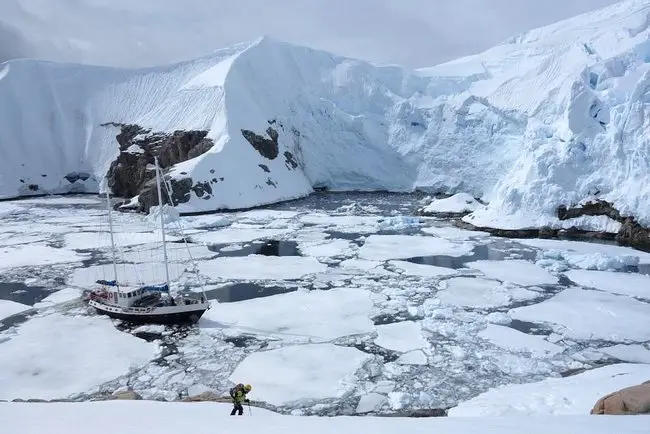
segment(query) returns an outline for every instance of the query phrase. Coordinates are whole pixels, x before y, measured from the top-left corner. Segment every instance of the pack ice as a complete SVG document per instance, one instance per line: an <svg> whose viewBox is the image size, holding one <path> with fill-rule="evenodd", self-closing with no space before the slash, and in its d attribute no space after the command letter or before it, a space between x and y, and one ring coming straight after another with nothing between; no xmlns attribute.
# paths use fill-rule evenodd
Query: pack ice
<svg viewBox="0 0 650 434"><path fill-rule="evenodd" d="M554 223L556 206L577 204L588 196L610 201L622 214L637 216L643 225L650 223L647 138L650 71L649 4L642 0L631 0L516 36L485 52L414 72L397 66L381 66L264 38L218 50L209 56L165 66L131 70L15 59L0 66L0 141L3 145L0 163L0 198L48 192L95 191L104 187L99 182L119 153L116 138L119 124L135 125L157 132L203 130L213 145L203 153L171 166L169 176L184 186L178 210L186 212L254 206L307 195L315 188L408 191L419 187L447 193L465 192L490 204L478 207L465 219L480 226L519 227ZM136 146L126 151L136 154L143 151Z"/></svg>

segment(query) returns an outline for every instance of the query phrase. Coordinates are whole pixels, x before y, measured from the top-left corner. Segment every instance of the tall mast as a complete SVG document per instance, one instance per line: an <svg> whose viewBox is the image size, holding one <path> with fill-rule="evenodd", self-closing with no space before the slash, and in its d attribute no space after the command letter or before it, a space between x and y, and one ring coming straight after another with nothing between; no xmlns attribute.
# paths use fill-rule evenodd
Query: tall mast
<svg viewBox="0 0 650 434"><path fill-rule="evenodd" d="M164 259L165 268L166 282L168 289L170 288L170 284L167 253L166 246L165 230L164 225L163 205L161 189L161 185L159 171L158 158L154 157L155 166L156 174L156 179L158 198L159 205L160 221L162 234L162 238Z"/></svg>
<svg viewBox="0 0 650 434"><path fill-rule="evenodd" d="M107 206L109 226L111 243L112 251L112 255L114 278L119 293L119 285L117 280L116 253L114 238L112 220L110 197L108 189L108 184L106 187L106 192Z"/></svg>

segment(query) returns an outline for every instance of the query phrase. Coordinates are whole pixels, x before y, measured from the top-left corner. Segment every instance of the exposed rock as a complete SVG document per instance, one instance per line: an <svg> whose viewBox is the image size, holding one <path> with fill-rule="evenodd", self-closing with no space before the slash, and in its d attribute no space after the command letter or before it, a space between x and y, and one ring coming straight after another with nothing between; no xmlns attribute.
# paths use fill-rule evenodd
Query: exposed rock
<svg viewBox="0 0 650 434"><path fill-rule="evenodd" d="M86 172L71 172L64 176L64 177L68 182L73 183L74 183L79 180L84 181L86 181L89 177L90 179L90 174Z"/></svg>
<svg viewBox="0 0 650 434"><path fill-rule="evenodd" d="M206 138L208 131L194 130L187 131L177 130L172 133L162 132L153 132L138 125L109 123L101 126L109 126L120 127L120 132L116 137L121 152L111 165L108 172L108 184L114 196L129 198L140 194L140 205L139 210L148 212L150 207L158 204L155 180L155 173L153 169L154 157L158 157L160 167L164 170L176 164L196 157L204 153L211 148L213 144L212 140ZM194 186L190 177L179 181L172 180L172 188L175 184L173 199L176 204L189 201L189 192ZM203 194L207 191L205 183L195 188Z"/></svg>
<svg viewBox="0 0 650 434"><path fill-rule="evenodd" d="M270 169L266 165L262 164L258 164L258 165L264 172L269 173L270 173Z"/></svg>
<svg viewBox="0 0 650 434"><path fill-rule="evenodd" d="M141 400L143 399L141 395L140 395L136 392L132 390L125 390L123 391L117 391L112 394L108 399L109 400Z"/></svg>
<svg viewBox="0 0 650 434"><path fill-rule="evenodd" d="M604 215L623 224L618 233L595 231L586 231L573 226L565 229L556 230L547 226L540 228L512 229L503 229L475 226L469 223L459 220L452 222L458 227L465 229L484 231L496 236L514 238L556 238L572 240L615 240L620 244L646 250L650 249L650 228L646 228L641 225L632 217L624 217L610 204L604 201L588 202L581 207L569 208L562 206L558 207L557 214L560 221L583 216L595 216Z"/></svg>
<svg viewBox="0 0 650 434"><path fill-rule="evenodd" d="M182 399L183 402L202 402L206 401L215 402L232 402L228 397L218 396L215 392L211 391L206 391L196 395L192 396Z"/></svg>
<svg viewBox="0 0 650 434"><path fill-rule="evenodd" d="M650 381L642 384L622 389L613 393L607 395L599 399L591 410L591 414L621 415L644 414L650 414Z"/></svg>
<svg viewBox="0 0 650 434"><path fill-rule="evenodd" d="M548 226L544 226L539 229L539 237L542 238L553 238L557 235L557 231L553 229Z"/></svg>
<svg viewBox="0 0 650 434"><path fill-rule="evenodd" d="M579 207L572 208L568 208L564 205L560 205L557 210L557 215L560 220L565 220L585 216L596 216L605 215L617 221L621 221L621 215L612 205L605 201L598 200L594 202L588 202Z"/></svg>
<svg viewBox="0 0 650 434"><path fill-rule="evenodd" d="M241 132L245 139L264 157L270 160L277 158L279 151L279 147L278 140L279 136L277 130L271 127L267 127L266 132L270 139L268 139L249 130L242 129Z"/></svg>
<svg viewBox="0 0 650 434"><path fill-rule="evenodd" d="M646 248L650 248L650 228L645 228L635 221L633 217L629 217L624 220L620 229L616 237L616 239L619 243L632 246Z"/></svg>
<svg viewBox="0 0 650 434"><path fill-rule="evenodd" d="M299 166L295 159L293 154L289 151L285 151L284 153L285 159L285 164L288 169L295 169Z"/></svg>
<svg viewBox="0 0 650 434"><path fill-rule="evenodd" d="M387 414L383 416L390 417L408 417L413 418L436 417L444 417L448 416L448 409L440 408L435 408L431 409L423 409L409 410L392 413Z"/></svg>
<svg viewBox="0 0 650 434"><path fill-rule="evenodd" d="M196 196L200 198L204 196L204 194L208 194L207 195L204 199L209 199L212 194L212 189L209 182L208 183L207 181L202 183L200 182L191 187L192 191L196 194ZM215 177L214 182L217 182Z"/></svg>
<svg viewBox="0 0 650 434"><path fill-rule="evenodd" d="M599 216L604 215L622 224L619 232L615 235L604 233L597 233L601 235L591 235L595 238L608 239L614 239L621 244L645 249L650 248L650 229L642 226L631 216L623 216L611 203L601 200L587 202L581 206L569 208L562 206L558 207L557 211L557 215L560 220L564 220L584 216Z"/></svg>

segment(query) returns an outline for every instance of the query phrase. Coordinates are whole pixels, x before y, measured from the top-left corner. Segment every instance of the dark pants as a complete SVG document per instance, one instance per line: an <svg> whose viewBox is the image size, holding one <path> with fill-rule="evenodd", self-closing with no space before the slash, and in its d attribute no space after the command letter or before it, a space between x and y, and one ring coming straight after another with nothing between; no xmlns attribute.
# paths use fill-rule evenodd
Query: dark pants
<svg viewBox="0 0 650 434"><path fill-rule="evenodd" d="M236 414L237 411L238 413L238 415L243 415L243 407L241 403L239 402L234 402L234 407L231 412L230 414L231 416Z"/></svg>

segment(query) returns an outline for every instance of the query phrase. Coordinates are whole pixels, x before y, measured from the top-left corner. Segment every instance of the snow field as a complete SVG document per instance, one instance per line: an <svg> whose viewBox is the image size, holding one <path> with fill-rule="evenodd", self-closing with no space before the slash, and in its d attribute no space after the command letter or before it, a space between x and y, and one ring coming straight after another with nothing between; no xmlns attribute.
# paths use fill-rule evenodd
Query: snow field
<svg viewBox="0 0 650 434"><path fill-rule="evenodd" d="M0 418L7 421L7 427L15 434L39 434L46 431L56 434L68 433L73 426L77 432L93 432L97 434L109 434L118 431L124 434L137 434L148 429L160 434L171 434L181 432L202 432L215 424L225 430L258 430L261 423L266 433L309 432L315 434L365 432L384 434L406 431L416 434L435 432L442 434L513 434L520 433L523 426L529 434L545 434L550 431L560 434L608 434L619 431L631 434L645 434L649 416L630 417L550 416L497 418L411 418L357 417L320 418L293 416L282 416L260 408L252 409L252 416L237 418L229 417L231 405L216 403L170 403L147 401L109 401L105 402L36 404L32 403L0 403ZM107 413L116 415L115 421L108 425L97 425L96 421ZM151 420L141 418L143 414L151 415ZM179 417L169 417L171 413Z"/></svg>

